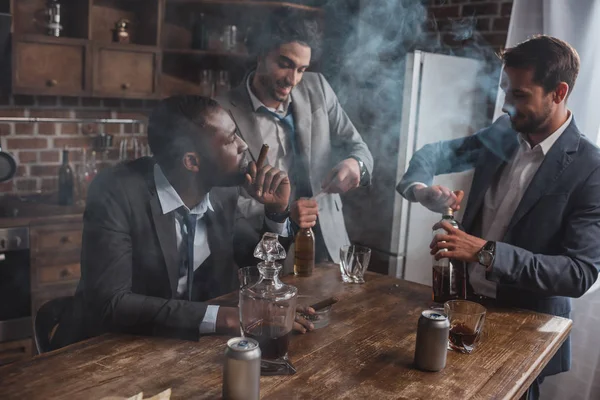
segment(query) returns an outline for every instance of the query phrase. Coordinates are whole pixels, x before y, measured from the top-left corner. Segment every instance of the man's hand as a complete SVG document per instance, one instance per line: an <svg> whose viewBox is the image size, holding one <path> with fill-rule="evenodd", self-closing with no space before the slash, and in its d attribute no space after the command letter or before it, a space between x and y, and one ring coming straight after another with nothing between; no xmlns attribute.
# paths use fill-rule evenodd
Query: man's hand
<svg viewBox="0 0 600 400"><path fill-rule="evenodd" d="M460 210L460 205L464 197L464 191L460 190L454 192L447 188L439 185L431 186L416 185L412 190L416 200L421 204L430 210L436 212L443 212L446 208L450 207L455 211Z"/></svg>
<svg viewBox="0 0 600 400"><path fill-rule="evenodd" d="M262 204L264 204L267 211L277 213L284 212L288 207L291 189L289 177L285 172L273 167L269 165L264 165L257 171L256 163L252 162L248 165L248 171L245 178L244 187L247 192L255 199Z"/></svg>
<svg viewBox="0 0 600 400"><path fill-rule="evenodd" d="M434 224L433 230L443 228L448 233L435 235L430 245L432 255L435 255L436 260L443 258L451 258L466 262L478 262L477 254L486 243L486 240L470 235L454 227L447 222ZM448 249L445 251L437 252L441 249Z"/></svg>
<svg viewBox="0 0 600 400"><path fill-rule="evenodd" d="M323 192L328 193L344 193L359 186L360 180L360 168L357 160L353 158L349 158L342 161L333 168L324 179L321 185Z"/></svg>
<svg viewBox="0 0 600 400"><path fill-rule="evenodd" d="M303 229L307 228L311 228L316 225L318 214L318 204L314 199L301 198L292 204L290 212L290 217L299 227Z"/></svg>
<svg viewBox="0 0 600 400"><path fill-rule="evenodd" d="M294 323L293 330L304 334L305 333L314 329L314 325L309 321L299 314L310 315L315 315L315 310L311 307L297 306L296 311L296 315Z"/></svg>
<svg viewBox="0 0 600 400"><path fill-rule="evenodd" d="M239 316L239 312L238 308L232 307L225 307L221 306L218 311L215 329L217 334L234 335L239 335L240 321Z"/></svg>

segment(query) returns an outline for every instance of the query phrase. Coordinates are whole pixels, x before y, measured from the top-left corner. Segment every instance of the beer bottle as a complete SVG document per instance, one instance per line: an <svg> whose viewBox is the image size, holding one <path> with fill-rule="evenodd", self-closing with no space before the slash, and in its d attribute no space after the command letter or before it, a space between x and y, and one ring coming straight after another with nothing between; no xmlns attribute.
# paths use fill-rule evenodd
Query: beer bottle
<svg viewBox="0 0 600 400"><path fill-rule="evenodd" d="M311 228L302 228L297 234L295 240L294 270L294 274L298 276L310 276L313 272L315 261L315 241L314 234Z"/></svg>
<svg viewBox="0 0 600 400"><path fill-rule="evenodd" d="M466 299L466 285L467 281L466 266L462 261L446 258L442 258L438 260L433 259L433 269L432 274L433 280L432 284L433 294L433 301L437 303L443 303L449 300L462 299ZM448 222L455 228L460 229L459 225L454 218L454 213L452 208L447 208L442 215L440 222ZM433 231L433 236L448 233L442 228ZM446 251L442 247L438 252Z"/></svg>
<svg viewBox="0 0 600 400"><path fill-rule="evenodd" d="M59 205L73 205L74 201L74 178L72 169L69 164L69 154L67 149L63 149L63 161L61 166L59 170L58 183L58 199Z"/></svg>

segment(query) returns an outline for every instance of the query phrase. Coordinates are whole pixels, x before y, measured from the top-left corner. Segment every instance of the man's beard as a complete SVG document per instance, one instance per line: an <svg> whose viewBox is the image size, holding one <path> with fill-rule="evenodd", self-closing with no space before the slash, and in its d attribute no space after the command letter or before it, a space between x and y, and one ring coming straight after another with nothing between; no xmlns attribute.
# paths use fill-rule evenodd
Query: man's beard
<svg viewBox="0 0 600 400"><path fill-rule="evenodd" d="M244 157L241 161L239 165L238 170L224 174L219 174L212 186L223 187L229 187L242 186L246 180L247 166L247 162Z"/></svg>
<svg viewBox="0 0 600 400"><path fill-rule="evenodd" d="M514 130L521 133L526 134L533 134L538 132L545 126L551 115L552 111L550 107L544 109L542 114L530 117L524 120L520 120L515 123L511 117L511 124ZM517 116L521 116L518 113Z"/></svg>

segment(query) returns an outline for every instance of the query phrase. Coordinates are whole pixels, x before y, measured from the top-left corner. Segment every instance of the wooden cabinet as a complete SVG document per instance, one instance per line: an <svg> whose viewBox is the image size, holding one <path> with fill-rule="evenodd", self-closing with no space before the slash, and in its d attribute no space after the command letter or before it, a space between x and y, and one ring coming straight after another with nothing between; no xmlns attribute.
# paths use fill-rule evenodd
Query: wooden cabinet
<svg viewBox="0 0 600 400"><path fill-rule="evenodd" d="M62 221L30 225L31 279L32 315L34 316L39 308L46 302L55 298L74 294L81 274L80 262L82 227L81 217L70 217Z"/></svg>
<svg viewBox="0 0 600 400"><path fill-rule="evenodd" d="M13 73L14 89L20 93L54 95L58 94L83 95L89 91L88 76L86 65L89 55L89 47L86 41L77 39L65 40L54 40L50 38L40 38L25 37L14 41L14 50Z"/></svg>
<svg viewBox="0 0 600 400"><path fill-rule="evenodd" d="M214 78L221 71L227 71L231 87L239 83L250 65L244 41L248 28L252 23L264 20L265 14L282 7L293 7L315 16L320 22L324 9L299 4L275 1L250 0L61 0L62 9L61 22L63 29L59 38L46 36L46 0L11 0L11 11L13 15L12 92L18 94L60 95L93 97L154 98L187 93L210 95L206 89L207 83L200 83L200 70L215 71ZM130 44L114 43L115 23L124 19L129 21ZM201 49L192 49L200 15L204 16L207 42ZM226 27L234 25L237 29L237 45L225 49L222 37L228 36Z"/></svg>
<svg viewBox="0 0 600 400"><path fill-rule="evenodd" d="M33 340L29 339L20 340L0 343L0 366L14 362L27 359L32 357L33 344Z"/></svg>
<svg viewBox="0 0 600 400"><path fill-rule="evenodd" d="M94 52L94 72L93 89L95 94L105 97L115 96L120 97L140 97L151 98L157 94L157 79L158 53L152 49L145 49L141 46L98 46Z"/></svg>

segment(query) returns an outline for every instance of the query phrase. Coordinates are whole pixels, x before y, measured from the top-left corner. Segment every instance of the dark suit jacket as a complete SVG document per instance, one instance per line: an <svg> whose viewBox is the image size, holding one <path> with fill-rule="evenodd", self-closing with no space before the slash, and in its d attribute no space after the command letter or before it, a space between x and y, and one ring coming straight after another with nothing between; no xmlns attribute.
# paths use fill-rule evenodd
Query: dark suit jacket
<svg viewBox="0 0 600 400"><path fill-rule="evenodd" d="M61 332L57 332L56 346L60 346L108 331L147 335L171 336L194 340L199 337L199 325L204 316L207 305L204 301L235 290L239 287L237 275L238 266L255 265L257 261L251 256L256 242L250 243L238 234L244 221L235 219L239 188L213 188L210 193L213 209L205 214L211 256L195 271L192 302L177 299L178 267L174 213L163 215L155 187L153 171L154 161L149 158L142 158L101 172L90 185L84 219L81 266L82 274L76 295L74 308L59 326Z"/></svg>
<svg viewBox="0 0 600 400"><path fill-rule="evenodd" d="M593 285L598 276L600 264L600 150L578 131L574 119L551 148L527 189L510 222L502 242L497 242L496 257L489 279L498 283L497 300L501 306L517 307L567 317L571 310L570 297L580 297ZM491 126L469 137L426 145L413 156L408 169L397 188L401 194L413 182L421 182L430 185L435 175L475 169L471 190L462 223L467 233L478 234L481 217L481 210L485 193L518 148L517 134L511 127L507 117L501 117ZM570 369L570 342L566 342L543 371L543 377Z"/></svg>

